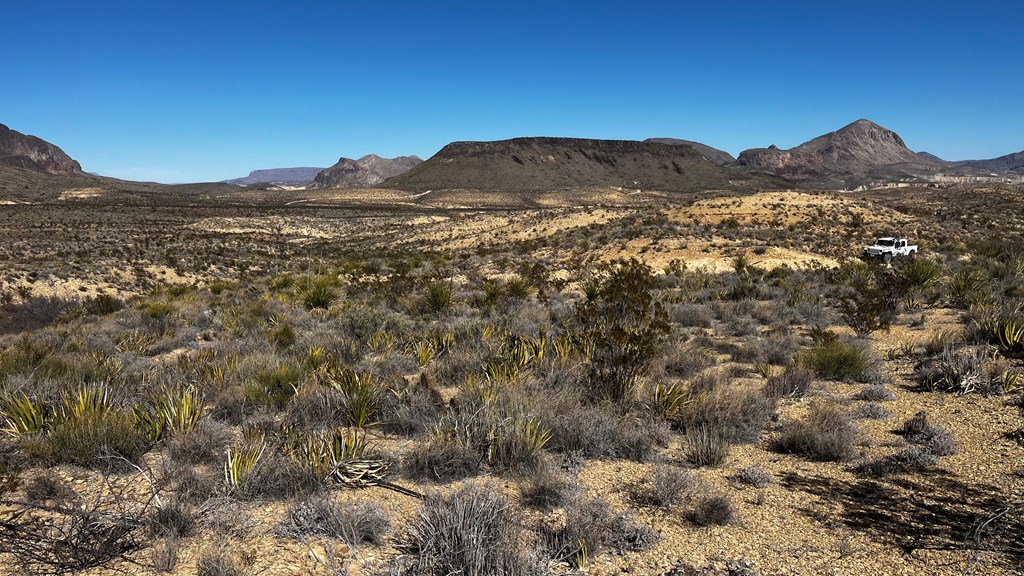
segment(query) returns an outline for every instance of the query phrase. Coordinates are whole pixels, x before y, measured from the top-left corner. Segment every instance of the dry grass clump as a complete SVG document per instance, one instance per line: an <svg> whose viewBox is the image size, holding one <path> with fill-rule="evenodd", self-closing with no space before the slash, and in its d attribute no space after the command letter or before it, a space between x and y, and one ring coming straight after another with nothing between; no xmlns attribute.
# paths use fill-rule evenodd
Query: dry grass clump
<svg viewBox="0 0 1024 576"><path fill-rule="evenodd" d="M854 443L857 438L858 430L846 412L835 406L827 404L815 404L804 420L793 421L785 423L775 445L778 450L799 455L815 461L840 461L850 459L854 454Z"/></svg>
<svg viewBox="0 0 1024 576"><path fill-rule="evenodd" d="M364 543L379 544L391 526L391 520L376 502L370 503L338 504L328 495L322 494L312 496L298 502L289 509L286 518L278 529L279 533L294 538L302 538L308 536L324 536L341 539L351 546L357 546Z"/></svg>

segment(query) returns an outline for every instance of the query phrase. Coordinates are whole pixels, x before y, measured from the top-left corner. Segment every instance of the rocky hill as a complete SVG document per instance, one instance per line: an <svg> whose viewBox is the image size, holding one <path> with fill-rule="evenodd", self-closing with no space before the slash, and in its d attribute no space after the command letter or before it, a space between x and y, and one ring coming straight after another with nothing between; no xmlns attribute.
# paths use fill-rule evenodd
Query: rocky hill
<svg viewBox="0 0 1024 576"><path fill-rule="evenodd" d="M252 170L248 176L225 181L227 183L245 186L254 184L263 183L300 186L313 182L316 176L324 168L312 167L295 167L291 168L283 168Z"/></svg>
<svg viewBox="0 0 1024 576"><path fill-rule="evenodd" d="M1024 175L1024 151L1013 153L996 158L987 160L973 160L954 162L955 166L973 169L984 172L993 173L1012 173Z"/></svg>
<svg viewBox="0 0 1024 576"><path fill-rule="evenodd" d="M630 189L674 191L696 191L712 189L733 189L764 184L765 179L725 168L714 163L693 147L652 142L533 137L489 142L456 142L448 145L432 157L403 175L387 180L382 186L410 191L447 190L542 191L616 187Z"/></svg>
<svg viewBox="0 0 1024 576"><path fill-rule="evenodd" d="M84 174L81 165L58 147L37 137L20 133L0 123L0 165L15 167L53 174L76 176Z"/></svg>
<svg viewBox="0 0 1024 576"><path fill-rule="evenodd" d="M943 169L943 165L910 150L898 134L863 118L834 132L820 136L789 150L780 149L776 146L747 150L741 153L736 165L748 171L777 175L812 185L850 188L873 181L891 181L934 174Z"/></svg>
<svg viewBox="0 0 1024 576"><path fill-rule="evenodd" d="M716 164L724 166L735 162L736 158L727 152L712 147L699 142L673 138L649 138L643 142L659 143L673 145L684 145L693 147L707 158Z"/></svg>
<svg viewBox="0 0 1024 576"><path fill-rule="evenodd" d="M319 172L314 179L314 186L321 188L361 188L374 186L389 178L403 174L422 162L420 158L413 156L403 156L390 159L371 154L357 160L341 157L336 164Z"/></svg>

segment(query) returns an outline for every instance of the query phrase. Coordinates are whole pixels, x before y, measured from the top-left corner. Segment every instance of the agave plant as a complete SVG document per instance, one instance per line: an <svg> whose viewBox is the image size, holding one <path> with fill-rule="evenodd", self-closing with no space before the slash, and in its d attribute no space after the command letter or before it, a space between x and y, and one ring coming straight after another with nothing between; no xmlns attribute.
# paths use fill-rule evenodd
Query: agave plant
<svg viewBox="0 0 1024 576"><path fill-rule="evenodd" d="M190 431L195 428L204 413L204 406L198 390L191 386L178 389L168 388L163 390L144 404L135 408L134 412L136 420L146 431L150 441L155 442L169 434L177 434Z"/></svg>
<svg viewBox="0 0 1024 576"><path fill-rule="evenodd" d="M260 439L240 447L229 448L226 453L226 459L224 465L224 475L225 483L229 490L234 491L242 488L249 479L260 460L263 456L268 446L264 440Z"/></svg>
<svg viewBox="0 0 1024 576"><path fill-rule="evenodd" d="M339 429L324 433L308 435L302 438L291 453L292 460L308 469L315 475L321 478L328 478L337 468L345 463L362 457L366 448L365 438L356 430L343 430Z"/></svg>
<svg viewBox="0 0 1024 576"><path fill-rule="evenodd" d="M656 385L652 393L649 407L651 411L662 418L668 420L672 420L681 409L694 400L692 389L686 386L682 383L676 383L667 385L661 384Z"/></svg>
<svg viewBox="0 0 1024 576"><path fill-rule="evenodd" d="M109 387L104 384L90 387L82 386L75 394L65 396L61 409L61 416L63 420L73 420L100 415L112 409L112 402Z"/></svg>
<svg viewBox="0 0 1024 576"><path fill-rule="evenodd" d="M7 426L2 431L16 437L33 434L42 431L46 425L46 406L41 402L32 399L24 394L5 400L0 407L0 414Z"/></svg>

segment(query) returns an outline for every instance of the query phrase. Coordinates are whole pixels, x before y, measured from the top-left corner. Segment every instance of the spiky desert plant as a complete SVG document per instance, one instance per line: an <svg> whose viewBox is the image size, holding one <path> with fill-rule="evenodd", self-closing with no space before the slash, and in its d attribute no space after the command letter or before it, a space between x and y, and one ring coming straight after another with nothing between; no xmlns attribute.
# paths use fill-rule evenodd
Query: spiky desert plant
<svg viewBox="0 0 1024 576"><path fill-rule="evenodd" d="M327 380L330 385L340 391L344 396L342 406L344 413L350 424L360 429L372 425L374 417L383 406L390 389L385 383L378 381L370 372L357 372L347 368L343 368L328 375Z"/></svg>
<svg viewBox="0 0 1024 576"><path fill-rule="evenodd" d="M180 388L168 388L161 391L155 396L141 406L137 406L134 410L136 421L146 429L148 438L152 442L156 442L169 433L178 434L193 430L203 415L204 407L200 393L195 387L187 386Z"/></svg>
<svg viewBox="0 0 1024 576"><path fill-rule="evenodd" d="M268 447L266 441L261 438L241 446L228 448L224 465L224 481L230 492L243 488L255 469Z"/></svg>
<svg viewBox="0 0 1024 576"><path fill-rule="evenodd" d="M503 470L510 470L534 467L539 461L541 453L552 436L551 430L541 424L537 418L517 418L507 420L490 434L490 444L486 454L488 462L491 466Z"/></svg>
<svg viewBox="0 0 1024 576"><path fill-rule="evenodd" d="M0 406L0 412L5 422L6 426L3 431L15 437L41 432L46 427L46 406L41 402L33 399L24 394L21 394L4 400Z"/></svg>
<svg viewBox="0 0 1024 576"><path fill-rule="evenodd" d="M426 340L419 340L409 345L406 352L411 356L416 359L420 367L424 367L432 361L438 352L432 343Z"/></svg>
<svg viewBox="0 0 1024 576"><path fill-rule="evenodd" d="M424 300L428 310L434 313L441 313L450 309L454 304L454 292L450 283L436 282L432 282L426 288L424 294Z"/></svg>
<svg viewBox="0 0 1024 576"><path fill-rule="evenodd" d="M558 360L563 362L567 361L572 357L574 350L573 340L567 336L563 336L553 341L553 347L555 356Z"/></svg>
<svg viewBox="0 0 1024 576"><path fill-rule="evenodd" d="M691 388L682 383L675 383L671 384L657 384L652 392L649 407L653 413L666 420L673 420L680 410L693 400L693 393Z"/></svg>
<svg viewBox="0 0 1024 576"><path fill-rule="evenodd" d="M983 303L990 297L990 288L985 277L980 270L969 268L964 268L953 274L948 280L948 291L950 302L954 307L968 309Z"/></svg>
<svg viewBox="0 0 1024 576"><path fill-rule="evenodd" d="M328 279L317 279L319 280L309 282L299 294L300 303L308 310L326 310L336 301L338 296L332 282Z"/></svg>
<svg viewBox="0 0 1024 576"><path fill-rule="evenodd" d="M101 384L94 386L82 386L75 393L66 395L61 406L61 417L65 420L74 420L82 418L95 416L111 410L112 406L109 387L105 384Z"/></svg>
<svg viewBox="0 0 1024 576"><path fill-rule="evenodd" d="M706 466L717 467L724 463L729 451L729 445L722 438L718 430L706 425L699 425L687 431L686 438L687 449L686 454L687 460L695 466Z"/></svg>
<svg viewBox="0 0 1024 576"><path fill-rule="evenodd" d="M364 436L357 430L335 429L330 431L313 434L303 437L291 453L291 458L297 463L307 468L315 475L320 478L326 478L330 475L342 464L362 457L366 449L366 442Z"/></svg>
<svg viewBox="0 0 1024 576"><path fill-rule="evenodd" d="M368 340L368 345L373 352L379 354L383 354L391 351L397 343L397 340L394 335L387 331L382 329L374 333Z"/></svg>

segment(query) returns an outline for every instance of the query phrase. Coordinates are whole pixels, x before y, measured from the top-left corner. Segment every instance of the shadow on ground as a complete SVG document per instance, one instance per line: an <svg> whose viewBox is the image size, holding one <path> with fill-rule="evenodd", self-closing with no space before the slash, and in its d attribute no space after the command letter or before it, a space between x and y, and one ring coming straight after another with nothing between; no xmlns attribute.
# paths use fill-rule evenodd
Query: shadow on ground
<svg viewBox="0 0 1024 576"><path fill-rule="evenodd" d="M998 488L990 485L967 485L951 474L939 471L916 475L849 481L792 473L785 475L781 483L789 489L802 491L817 497L821 503L840 508L838 521L849 528L868 535L881 542L898 546L906 553L922 550L992 551L1002 553L1008 565L1024 569L1024 509ZM819 518L821 513L808 510L804 512Z"/></svg>

